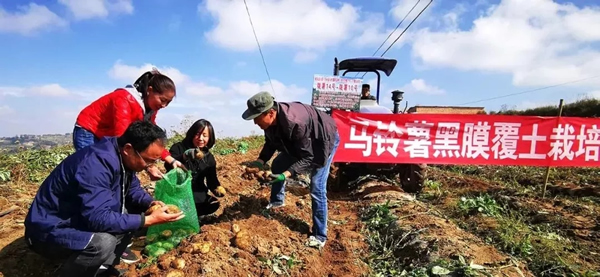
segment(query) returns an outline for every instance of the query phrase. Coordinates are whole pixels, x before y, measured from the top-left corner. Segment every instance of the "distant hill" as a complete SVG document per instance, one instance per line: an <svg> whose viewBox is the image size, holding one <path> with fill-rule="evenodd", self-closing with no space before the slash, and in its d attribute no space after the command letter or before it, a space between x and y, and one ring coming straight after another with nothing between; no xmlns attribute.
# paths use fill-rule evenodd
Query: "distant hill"
<svg viewBox="0 0 600 277"><path fill-rule="evenodd" d="M19 135L12 137L0 137L0 151L5 152L13 152L24 149L47 149L56 146L61 145L72 144L72 133L67 133L65 134L55 134L33 135L23 134L25 135Z"/></svg>
<svg viewBox="0 0 600 277"><path fill-rule="evenodd" d="M564 104L563 109L562 116L595 118L600 116L600 99L592 99L585 99L579 100L573 103ZM537 116L557 116L559 110L557 105L552 106L544 106L530 109L522 110L509 109L496 112L490 112L490 114L505 115L514 115Z"/></svg>

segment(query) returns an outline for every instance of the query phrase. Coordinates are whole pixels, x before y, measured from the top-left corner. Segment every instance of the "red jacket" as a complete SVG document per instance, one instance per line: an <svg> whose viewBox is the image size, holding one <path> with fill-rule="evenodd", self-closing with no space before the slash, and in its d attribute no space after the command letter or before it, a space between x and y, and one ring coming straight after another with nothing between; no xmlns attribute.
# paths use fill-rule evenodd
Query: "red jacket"
<svg viewBox="0 0 600 277"><path fill-rule="evenodd" d="M145 106L140 94L136 89L132 88L120 88L99 98L83 109L77 117L76 124L85 129L93 133L96 137L100 139L107 136L118 136L122 135L129 125L135 121L144 119L145 110ZM150 116L150 121L155 124L157 112L155 110ZM166 148L161 156L162 161L171 154Z"/></svg>

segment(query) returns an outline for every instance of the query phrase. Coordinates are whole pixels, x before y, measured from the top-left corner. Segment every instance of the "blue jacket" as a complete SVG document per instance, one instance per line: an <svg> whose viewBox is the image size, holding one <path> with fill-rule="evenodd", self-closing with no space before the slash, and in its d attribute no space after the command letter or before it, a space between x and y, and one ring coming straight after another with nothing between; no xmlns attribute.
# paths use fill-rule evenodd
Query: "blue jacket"
<svg viewBox="0 0 600 277"><path fill-rule="evenodd" d="M92 237L92 233L101 232L116 234L132 232L143 227L144 221L144 212L153 200L141 187L135 172L126 171L122 162L116 137L107 137L94 144L72 154L59 164L42 183L35 197L25 220L25 237L40 241L57 244L68 249L79 250L85 249ZM123 176L128 176L129 184L124 184ZM126 211L133 212L129 215ZM134 215L134 211L140 212Z"/></svg>

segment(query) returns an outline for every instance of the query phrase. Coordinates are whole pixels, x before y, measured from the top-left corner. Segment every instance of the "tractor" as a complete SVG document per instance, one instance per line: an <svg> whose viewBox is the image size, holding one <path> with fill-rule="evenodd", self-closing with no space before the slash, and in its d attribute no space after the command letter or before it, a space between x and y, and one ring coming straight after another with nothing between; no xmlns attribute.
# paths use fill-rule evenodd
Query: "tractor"
<svg viewBox="0 0 600 277"><path fill-rule="evenodd" d="M332 182L329 189L336 191L347 189L348 184L368 175L383 176L391 180L397 181L405 192L414 193L418 193L422 190L426 175L427 164L419 164L401 163L395 164L373 163L333 163L331 172ZM403 99L403 92L398 90L391 92L391 98L393 102L393 110L379 105L381 73L389 77L393 71L397 63L395 59L380 58L374 57L368 57L364 58L355 58L343 60L338 63L338 59L335 57L334 70L334 75L339 76L342 70L342 76L352 72L362 72L366 73L371 72L377 74L377 87L375 99L361 99L358 113L393 114L405 113L408 106L408 101L402 113L399 109L400 104Z"/></svg>

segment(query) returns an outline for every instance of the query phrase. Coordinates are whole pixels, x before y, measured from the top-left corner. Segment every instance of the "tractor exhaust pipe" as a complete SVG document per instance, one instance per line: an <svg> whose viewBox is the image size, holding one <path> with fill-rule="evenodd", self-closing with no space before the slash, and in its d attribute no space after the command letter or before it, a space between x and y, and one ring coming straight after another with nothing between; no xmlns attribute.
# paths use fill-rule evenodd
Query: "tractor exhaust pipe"
<svg viewBox="0 0 600 277"><path fill-rule="evenodd" d="M403 96L404 92L397 90L396 90L392 92L392 96L391 98L393 101L393 113L396 114L399 112L399 106L402 100L403 100Z"/></svg>
<svg viewBox="0 0 600 277"><path fill-rule="evenodd" d="M333 74L334 76L338 76L339 74L339 65L337 57L335 57L334 60L334 67Z"/></svg>

